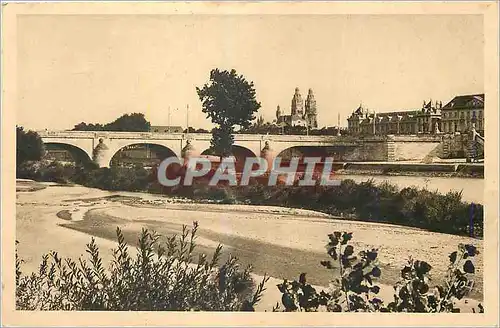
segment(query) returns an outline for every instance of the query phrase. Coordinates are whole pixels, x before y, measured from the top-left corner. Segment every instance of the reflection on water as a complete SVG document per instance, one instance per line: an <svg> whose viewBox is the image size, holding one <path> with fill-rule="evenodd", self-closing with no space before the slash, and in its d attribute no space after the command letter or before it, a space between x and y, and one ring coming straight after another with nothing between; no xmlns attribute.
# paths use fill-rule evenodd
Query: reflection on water
<svg viewBox="0 0 500 328"><path fill-rule="evenodd" d="M423 188L433 191L436 190L442 193L446 193L450 191L462 191L462 196L463 200L483 204L484 196L484 179L470 178L458 178L436 177L401 176L387 176L347 175L338 175L339 178L344 179L351 179L357 182L363 182L372 179L377 183L388 182L402 188L412 186Z"/></svg>

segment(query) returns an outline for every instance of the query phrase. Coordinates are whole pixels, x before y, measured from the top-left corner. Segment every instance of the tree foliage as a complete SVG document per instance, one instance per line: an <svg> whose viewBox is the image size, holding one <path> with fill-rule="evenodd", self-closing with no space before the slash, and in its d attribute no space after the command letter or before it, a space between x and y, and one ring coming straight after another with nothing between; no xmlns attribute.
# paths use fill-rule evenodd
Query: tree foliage
<svg viewBox="0 0 500 328"><path fill-rule="evenodd" d="M150 131L151 126L150 122L146 120L143 113L132 113L123 115L114 121L103 125L101 124L95 124L82 122L74 126L73 131L117 131L140 132L146 132Z"/></svg>
<svg viewBox="0 0 500 328"><path fill-rule="evenodd" d="M231 147L233 143L232 136L236 124L242 128L248 128L255 118L254 113L262 106L256 99L256 93L253 82L248 82L242 75L238 75L234 69L230 71L225 70L213 69L210 73L210 81L201 88L196 88L197 93L202 104L202 112L206 114L217 127L212 131L213 135L212 146L218 155L225 156L231 154Z"/></svg>
<svg viewBox="0 0 500 328"><path fill-rule="evenodd" d="M44 144L40 136L36 132L32 131L25 131L21 126L16 126L16 165L18 166L27 161L35 161L40 160L43 156L45 152L44 148Z"/></svg>
<svg viewBox="0 0 500 328"><path fill-rule="evenodd" d="M351 233L337 231L328 235L329 239L326 247L330 260L321 261L321 265L330 270L339 271L333 280L331 289L318 292L306 280L306 274L302 273L297 281L285 281L277 286L282 295L281 305L277 304L273 311L296 312L294 311L313 312L324 310L331 312L416 312L427 313L450 312L460 312L460 309L454 306L454 301L462 299L470 290L473 283L472 276L475 270L472 258L479 253L475 246L460 244L457 251L450 254L450 263L445 283L432 288L429 286L431 265L424 261L409 259L408 263L401 271L401 278L394 287L394 300L386 305L382 299L376 296L380 291L380 287L376 285L376 281L382 274L377 257L378 249L373 249L362 251L356 254L354 248L350 243L352 237ZM483 312L483 307L479 302L477 312Z"/></svg>

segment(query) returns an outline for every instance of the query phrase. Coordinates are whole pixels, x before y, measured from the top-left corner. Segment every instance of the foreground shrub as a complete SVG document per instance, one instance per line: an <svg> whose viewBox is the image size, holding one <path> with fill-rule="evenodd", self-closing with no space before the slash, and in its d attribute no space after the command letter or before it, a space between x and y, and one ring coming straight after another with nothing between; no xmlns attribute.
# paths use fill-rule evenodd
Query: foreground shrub
<svg viewBox="0 0 500 328"><path fill-rule="evenodd" d="M328 235L329 241L326 248L331 260L321 261L321 265L330 270L338 271L330 289L318 293L314 287L307 283L305 273L301 274L298 281L285 281L277 286L282 295L281 306L277 304L273 311L293 312L297 311L314 312L320 309L331 312L421 312L425 313L448 312L461 312L454 305L454 301L464 298L472 288L473 282L471 278L475 271L473 260L474 256L479 253L473 245L459 245L458 250L449 255L450 262L447 278L444 284L431 289L429 285L430 279L429 274L432 268L427 262L410 259L405 267L401 271L401 279L394 287L394 300L385 305L383 300L375 296L380 292L380 287L374 283L382 274L377 258L377 249L366 250L355 254L354 247L349 244L353 233L338 232ZM477 312L483 312L483 306L479 303Z"/></svg>
<svg viewBox="0 0 500 328"><path fill-rule="evenodd" d="M218 265L222 248L219 244L210 261L205 255L200 255L196 265L187 265L193 261L197 226L196 221L191 231L184 227L182 235L169 237L164 245L159 241L160 236L144 229L138 239L137 255L133 257L130 253L121 230L117 229L118 248L113 251L113 260L108 270L104 267L98 248L93 238L87 246L88 260L80 258L77 262L70 259L63 259L55 252L43 256L38 272L25 277L21 271L21 260L16 257L16 305L18 310L110 310L115 311L128 310L133 311L150 310L199 311L254 311L254 305L260 300L267 278L265 277L252 294L253 282L250 276L250 268L240 270L236 258L230 257L222 266Z"/></svg>

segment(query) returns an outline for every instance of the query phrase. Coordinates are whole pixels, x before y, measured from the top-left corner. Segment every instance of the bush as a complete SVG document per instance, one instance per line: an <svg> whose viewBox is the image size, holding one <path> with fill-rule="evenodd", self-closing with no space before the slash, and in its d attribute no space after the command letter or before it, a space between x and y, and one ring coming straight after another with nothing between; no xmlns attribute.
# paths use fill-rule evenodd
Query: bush
<svg viewBox="0 0 500 328"><path fill-rule="evenodd" d="M222 266L218 265L222 248L220 244L210 260L204 255L200 255L196 265L187 265L193 261L197 226L196 221L191 232L184 225L182 235L167 238L166 244L159 243L160 236L144 228L138 239L137 255L134 257L130 254L121 231L117 228L118 247L113 252L113 260L108 270L104 267L97 244L93 238L87 246L88 260L80 258L77 263L69 258L63 259L55 252L43 256L38 272L25 277L21 271L21 260L16 256L16 306L18 310L86 310L139 311L144 310L171 311L254 311L254 305L260 300L267 277L260 283L252 295L253 282L250 277L250 268L240 270L236 258L230 256Z"/></svg>
<svg viewBox="0 0 500 328"><path fill-rule="evenodd" d="M63 164L59 162L43 161L25 161L17 166L16 177L21 178L31 179L37 181L43 181L61 183L68 183L72 181L74 176L76 172L76 167L72 164Z"/></svg>
<svg viewBox="0 0 500 328"><path fill-rule="evenodd" d="M366 221L389 223L426 229L432 231L476 237L483 237L483 205L463 202L461 192L451 192L444 194L419 188L410 187L399 190L393 185L386 183L377 185L371 180L357 184L352 180L342 180L340 186L314 186L310 187L288 186L275 186L255 185L235 187L224 187L230 192L235 202L242 202L248 204L283 206L321 211L332 215Z"/></svg>
<svg viewBox="0 0 500 328"><path fill-rule="evenodd" d="M466 296L473 284L471 277L475 271L473 257L479 253L473 245L459 245L458 250L449 255L450 263L446 280L444 284L433 288L429 286L431 266L427 262L410 259L405 267L401 271L401 279L394 287L394 300L385 305L383 300L376 296L381 289L375 283L382 273L377 258L378 253L377 249L361 251L356 255L353 246L349 244L353 233L336 232L328 235L329 241L326 247L331 260L321 261L321 265L330 270L338 271L338 276L332 282L333 287L329 290L318 292L307 282L305 273L301 274L298 281L285 281L277 286L282 295L281 306L277 304L273 311L292 312L296 311L313 312L322 309L331 312L421 312L425 313L448 312L460 312L459 308L454 307L454 300L459 300ZM483 306L479 303L477 312L483 312Z"/></svg>
<svg viewBox="0 0 500 328"><path fill-rule="evenodd" d="M152 173L140 166L136 166L132 168L113 166L110 168L100 168L92 170L89 170L80 177L80 182L85 186L115 191L144 191L149 189L149 185L153 178Z"/></svg>

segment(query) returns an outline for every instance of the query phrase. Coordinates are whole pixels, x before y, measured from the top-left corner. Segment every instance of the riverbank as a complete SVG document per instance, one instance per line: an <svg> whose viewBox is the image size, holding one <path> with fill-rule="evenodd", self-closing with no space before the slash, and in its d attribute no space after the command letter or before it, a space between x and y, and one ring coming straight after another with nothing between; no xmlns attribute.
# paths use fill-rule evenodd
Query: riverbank
<svg viewBox="0 0 500 328"><path fill-rule="evenodd" d="M336 219L313 211L267 206L210 204L198 204L187 201L176 201L164 196L129 192L111 192L79 186L69 187L58 187L47 185L45 189L33 192L19 193L17 203L17 236L20 256L26 261L25 269L35 270L42 254L55 250L66 256L74 258L84 254L84 248L92 236L96 237L105 261L110 260L111 250L115 244L115 230L118 225L125 233L129 242L134 245L138 233L144 226L166 235L179 232L183 224L190 226L194 220L200 223L198 251L211 254L217 242L224 244L224 254L237 256L242 264L253 264L255 274L262 275L268 273L279 281L283 279L296 279L301 272L307 272L309 281L314 285L327 286L332 277L331 272L321 267L318 262L327 258L324 248L328 234L336 230L353 232L353 244L357 251L368 248L379 248L382 273L380 281L384 287L382 297L391 300L392 286L399 278L399 271L409 256L428 261L432 266L433 283L441 283L448 261L448 254L453 251L459 243L471 243L477 246L481 252L476 261L477 274L475 288L471 296L479 301L482 297L482 241L470 238L429 232L417 229L384 224L356 222ZM268 283L268 293L259 309L269 311L281 297L274 284ZM56 215L61 211L66 211L63 220Z"/></svg>
<svg viewBox="0 0 500 328"><path fill-rule="evenodd" d="M333 168L338 175L375 175L398 176L440 177L455 178L463 178L484 179L484 164L480 163L427 163L405 162L341 162L333 164Z"/></svg>

